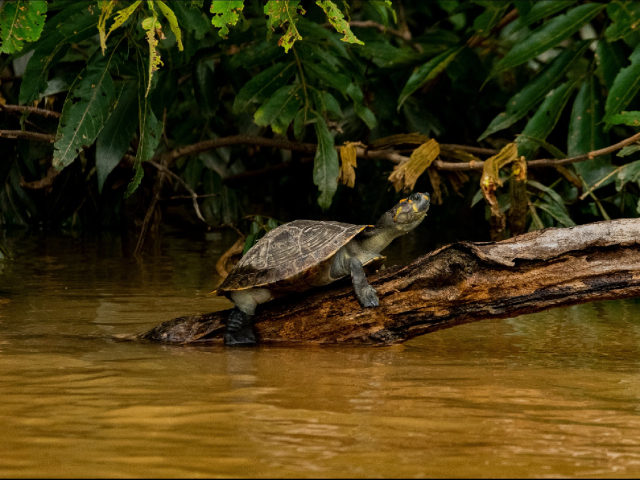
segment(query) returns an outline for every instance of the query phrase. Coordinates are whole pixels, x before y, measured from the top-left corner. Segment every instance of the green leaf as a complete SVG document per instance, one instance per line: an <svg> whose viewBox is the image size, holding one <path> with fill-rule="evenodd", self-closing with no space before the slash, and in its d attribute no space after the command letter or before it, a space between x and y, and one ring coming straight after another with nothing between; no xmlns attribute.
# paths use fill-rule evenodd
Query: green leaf
<svg viewBox="0 0 640 480"><path fill-rule="evenodd" d="M521 18L525 17L531 10L533 6L537 3L533 0L521 0L515 2L515 7L517 10L520 17Z"/></svg>
<svg viewBox="0 0 640 480"><path fill-rule="evenodd" d="M238 114L252 104L265 101L269 98L279 89L287 84L295 72L295 63L277 63L257 75L244 85L235 98L233 108L233 113Z"/></svg>
<svg viewBox="0 0 640 480"><path fill-rule="evenodd" d="M142 2L142 0L136 0L134 3L123 9L117 12L114 21L105 37L105 41L109 37L111 33L122 25L129 18Z"/></svg>
<svg viewBox="0 0 640 480"><path fill-rule="evenodd" d="M333 1L329 0L317 0L316 4L322 8L327 16L330 23L339 33L343 34L343 38L341 40L348 43L352 43L364 45L363 41L358 40L351 30L348 22L344 19L344 15Z"/></svg>
<svg viewBox="0 0 640 480"><path fill-rule="evenodd" d="M407 46L398 48L386 41L367 41L367 43L358 49L357 53L364 59L371 60L377 67L387 67L402 66L410 64L414 64L421 58L425 57L424 53L420 54L414 50ZM427 51L426 57L439 54L448 47L443 44L428 46L433 50L430 55Z"/></svg>
<svg viewBox="0 0 640 480"><path fill-rule="evenodd" d="M640 126L640 111L630 111L628 112L622 112L618 114L613 115L610 119L610 123L615 125L620 124L637 127Z"/></svg>
<svg viewBox="0 0 640 480"><path fill-rule="evenodd" d="M308 113L306 109L300 109L295 116L294 121L294 135L296 139L300 140L304 135L305 131L304 129L306 121L307 113Z"/></svg>
<svg viewBox="0 0 640 480"><path fill-rule="evenodd" d="M254 115L254 120L256 124L262 126L271 125L274 132L283 134L293 119L302 104L301 85L292 85L283 87L276 91L269 100L258 109Z"/></svg>
<svg viewBox="0 0 640 480"><path fill-rule="evenodd" d="M397 23L397 16L391 0L371 0L363 3L363 13L367 18L371 18L376 21L376 15L384 26L389 27L390 23L389 12L393 18L393 24Z"/></svg>
<svg viewBox="0 0 640 480"><path fill-rule="evenodd" d="M234 69L242 67L246 69L272 62L273 61L285 55L284 50L277 44L277 40L274 39L269 41L263 41L252 45L252 47L243 49L231 56L229 62Z"/></svg>
<svg viewBox="0 0 640 480"><path fill-rule="evenodd" d="M19 101L22 104L28 104L39 98L40 93L46 90L49 72L50 68L59 62L66 54L71 46L62 35L56 32L47 38L36 50L27 65L20 88Z"/></svg>
<svg viewBox="0 0 640 480"><path fill-rule="evenodd" d="M492 29L496 26L504 15L511 2L507 1L497 1L477 1L473 2L485 6L485 11L474 20L473 27L477 35L487 36L491 33Z"/></svg>
<svg viewBox="0 0 640 480"><path fill-rule="evenodd" d="M605 108L606 113L604 119L606 125L605 129L611 126L610 119L613 115L622 111L631 101L635 96L640 88L640 45L634 49L630 57L631 65L621 70L616 77L608 95Z"/></svg>
<svg viewBox="0 0 640 480"><path fill-rule="evenodd" d="M583 84L580 89L573 105L569 126L568 143L568 156L576 156L607 147L609 143L609 134L604 132L602 123L600 123L604 110L604 99L601 92L601 88L596 78L592 75ZM588 185L593 185L609 174L614 168L611 163L609 154L574 164L574 168ZM611 182L604 182L599 186L604 186ZM615 180L611 176L611 181Z"/></svg>
<svg viewBox="0 0 640 480"><path fill-rule="evenodd" d="M279 26L287 25L285 35L279 40L278 44L284 48L287 53L296 40L301 40L302 38L296 27L296 23L298 16L298 9L303 16L306 12L299 4L299 0L269 0L264 7L264 12L268 17L267 23L268 31L268 38L270 38L272 30Z"/></svg>
<svg viewBox="0 0 640 480"><path fill-rule="evenodd" d="M487 129L478 139L480 141L496 132L507 128L523 117L537 104L543 99L545 95L561 81L577 60L581 58L591 42L585 41L577 43L560 54L553 61L545 70L535 77L519 92L507 101L506 111L495 117Z"/></svg>
<svg viewBox="0 0 640 480"><path fill-rule="evenodd" d="M6 0L0 11L0 53L11 54L22 50L25 42L33 42L39 39L42 33L46 16L47 8L47 4L46 0Z"/></svg>
<svg viewBox="0 0 640 480"><path fill-rule="evenodd" d="M610 43L602 39L597 42L595 57L598 65L598 72L606 85L607 89L611 90L616 76L617 76L621 69L628 66L627 59L618 43Z"/></svg>
<svg viewBox="0 0 640 480"><path fill-rule="evenodd" d="M575 0L553 0L535 1L529 11L525 15L520 11L520 7L523 2L519 0L516 0L515 4L521 15L514 23L513 32L528 26L547 17L551 16L575 4Z"/></svg>
<svg viewBox="0 0 640 480"><path fill-rule="evenodd" d="M564 201L558 193L553 189L533 180L527 180L527 185L532 186L544 192L556 203L563 209L565 209ZM568 211L567 214L568 216Z"/></svg>
<svg viewBox="0 0 640 480"><path fill-rule="evenodd" d="M107 37L106 26L106 21L111 17L112 12L116 5L116 0L107 0L100 2L101 13L98 24L99 35L100 39L100 43L103 55L104 55L107 47L106 44Z"/></svg>
<svg viewBox="0 0 640 480"><path fill-rule="evenodd" d="M343 113L338 102L333 95L325 91L321 91L314 88L310 88L311 94L316 110L322 114L330 114L329 116L335 119L342 118Z"/></svg>
<svg viewBox="0 0 640 480"><path fill-rule="evenodd" d="M638 182L640 179L640 160L624 165L618 173L616 181L616 187L617 191L621 191L624 187L626 183L631 182Z"/></svg>
<svg viewBox="0 0 640 480"><path fill-rule="evenodd" d="M522 64L548 50L572 35L597 15L606 6L602 4L592 3L578 6L563 14L552 19L534 31L522 41L518 43L509 51L505 57L496 64L490 76L493 77L509 69Z"/></svg>
<svg viewBox="0 0 640 480"><path fill-rule="evenodd" d="M53 17L51 23L59 26L34 44L35 51L28 64L20 87L19 100L21 104L27 104L38 99L40 94L46 90L49 70L64 57L72 44L76 44L96 35L96 30L100 16L97 8L86 8L86 9L67 18L63 24L56 24L55 19L60 15L64 15L65 11ZM44 27L46 32L48 24Z"/></svg>
<svg viewBox="0 0 640 480"><path fill-rule="evenodd" d="M64 104L57 132L58 139L54 144L53 166L60 170L72 163L84 146L92 145L108 119L111 112L110 108L115 101L115 93L113 81L108 70L113 55L105 61L90 63L87 67L78 77L67 97Z"/></svg>
<svg viewBox="0 0 640 480"><path fill-rule="evenodd" d="M569 125L568 146L568 155L572 157L584 154L599 149L604 148L609 145L608 135L604 133L600 120L604 111L604 99L602 95L600 86L596 78L592 74L582 85L575 100L573 107Z"/></svg>
<svg viewBox="0 0 640 480"><path fill-rule="evenodd" d="M640 145L638 144L634 144L632 145L626 146L621 149L617 154L616 156L620 157L624 157L632 154L638 151L640 151Z"/></svg>
<svg viewBox="0 0 640 480"><path fill-rule="evenodd" d="M278 221L272 218L269 218L265 227L265 229L267 232L274 229L278 227L279 225Z"/></svg>
<svg viewBox="0 0 640 480"><path fill-rule="evenodd" d="M346 94L353 100L354 104L354 108L356 113L365 123L369 129L374 129L377 125L377 120L374 115L372 111L368 108L364 106L363 101L364 97L362 92L360 88L353 83L346 89Z"/></svg>
<svg viewBox="0 0 640 480"><path fill-rule="evenodd" d="M99 19L98 8L84 10L73 15L51 33L43 37L34 44L35 51L28 64L20 86L20 104L27 104L37 99L46 88L50 69L55 65L65 56L72 44L77 44L95 35ZM66 12L62 12L51 19L53 20Z"/></svg>
<svg viewBox="0 0 640 480"><path fill-rule="evenodd" d="M163 123L158 121L150 106L150 101L147 97L145 87L148 82L146 77L148 72L145 66L144 58L140 50L136 49L136 62L138 73L138 103L139 137L138 148L134 163L134 177L127 187L125 194L125 198L129 197L137 188L141 182L144 172L141 165L143 162L151 159L160 141L163 129Z"/></svg>
<svg viewBox="0 0 640 480"><path fill-rule="evenodd" d="M553 202L545 203L547 202L536 202L535 205L538 208L544 211L553 217L560 224L565 227L569 227L577 225L570 217L566 209L559 206L557 203Z"/></svg>
<svg viewBox="0 0 640 480"><path fill-rule="evenodd" d="M546 201L536 201L535 206L546 212L562 225L565 227L575 226L575 222L570 217L563 200L555 190L540 183L532 180L528 180L527 185L538 189L544 192L543 199Z"/></svg>
<svg viewBox="0 0 640 480"><path fill-rule="evenodd" d="M156 0L156 4L167 19L169 21L170 27L176 38L177 45L179 50L183 51L184 48L182 42L181 31L175 14L171 8L162 0Z"/></svg>
<svg viewBox="0 0 640 480"><path fill-rule="evenodd" d="M218 109L219 101L219 91L212 87L214 80L214 75L215 63L214 59L205 59L195 63L193 77L192 75L195 99L199 109L203 116L208 119L213 117Z"/></svg>
<svg viewBox="0 0 640 480"><path fill-rule="evenodd" d="M156 31L161 29L161 25L155 16L155 12L153 12L153 16L145 18L142 23L142 27L147 33L147 39L149 46L148 86L146 92L146 96L149 93L154 72L158 70L163 63L161 59L160 54L157 48L158 44L158 40L156 36Z"/></svg>
<svg viewBox="0 0 640 480"><path fill-rule="evenodd" d="M523 136L517 138L516 142L518 145L518 155L530 159L533 154L537 150L538 146L537 142L525 137L533 137L534 139L545 140L556 124L562 112L576 85L575 82L567 82L558 87L547 97L523 130Z"/></svg>
<svg viewBox="0 0 640 480"><path fill-rule="evenodd" d="M415 70L410 77L403 89L398 100L398 111L407 98L419 88L434 78L448 66L463 48L451 48L432 59L428 62Z"/></svg>
<svg viewBox="0 0 640 480"><path fill-rule="evenodd" d="M194 36L198 40L202 39L204 35L210 30L211 24L201 10L202 6L201 4L199 8L196 6L190 6L180 1L171 3L172 6L181 26L189 32L194 32Z"/></svg>
<svg viewBox="0 0 640 480"><path fill-rule="evenodd" d="M121 160L129 147L131 141L136 132L138 124L138 101L137 96L138 86L137 82L128 82L121 90L116 106L98 137L96 144L96 169L99 191L101 193L107 177Z"/></svg>
<svg viewBox="0 0 640 480"><path fill-rule="evenodd" d="M566 154L561 150L557 147L544 140L532 137L522 134L519 135L524 139L531 140L539 146L543 148L555 158L558 159L563 159L567 158L567 154Z"/></svg>
<svg viewBox="0 0 640 480"><path fill-rule="evenodd" d="M334 147L334 138L330 133L326 123L322 117L314 111L310 111L309 114L315 121L314 126L318 142L318 145L314 162L313 179L315 185L320 189L320 195L318 199L318 204L322 209L326 209L331 205L332 199L337 189L338 178L340 171L338 155Z"/></svg>
<svg viewBox="0 0 640 480"><path fill-rule="evenodd" d="M613 23L610 24L605 31L605 36L609 41L613 41L621 39L631 34L637 35L640 24L640 3L635 0L613 0L608 2L607 7L607 14Z"/></svg>
<svg viewBox="0 0 640 480"><path fill-rule="evenodd" d="M210 12L214 14L212 20L212 24L219 29L219 35L222 37L226 36L229 32L227 25L236 25L239 19L244 6L243 0L212 0Z"/></svg>
<svg viewBox="0 0 640 480"><path fill-rule="evenodd" d="M332 71L322 66L311 63L304 63L303 66L311 75L323 81L328 86L334 88L342 93L346 94L347 90L352 83L351 78L346 75Z"/></svg>

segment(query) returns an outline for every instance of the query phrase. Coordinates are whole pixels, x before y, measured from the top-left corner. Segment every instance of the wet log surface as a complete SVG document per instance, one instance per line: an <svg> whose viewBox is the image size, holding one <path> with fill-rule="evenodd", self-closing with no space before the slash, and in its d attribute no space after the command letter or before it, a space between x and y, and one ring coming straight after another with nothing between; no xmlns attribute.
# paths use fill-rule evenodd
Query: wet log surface
<svg viewBox="0 0 640 480"><path fill-rule="evenodd" d="M369 276L369 281L378 291L380 308L361 309L348 279L301 295L294 295L261 305L256 316L255 332L260 343L383 345L397 344L434 331L489 318L506 318L553 308L595 301L627 298L640 296L640 219L621 219L562 229L548 229L519 236L502 242L470 243L463 242L446 246L419 258L407 265L390 268ZM228 310L208 314L182 317L168 321L138 336L141 339L167 343L221 342Z"/></svg>

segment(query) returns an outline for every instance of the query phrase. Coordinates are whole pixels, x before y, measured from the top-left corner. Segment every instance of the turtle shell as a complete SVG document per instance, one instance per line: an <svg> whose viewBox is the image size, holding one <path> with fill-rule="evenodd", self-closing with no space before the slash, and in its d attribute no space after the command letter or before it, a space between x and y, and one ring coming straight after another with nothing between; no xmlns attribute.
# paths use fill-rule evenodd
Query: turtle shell
<svg viewBox="0 0 640 480"><path fill-rule="evenodd" d="M313 270L320 268L357 234L371 227L330 221L297 220L278 227L270 231L251 248L235 267L216 291L220 296L228 292L277 284L281 287L292 286L307 273L314 274Z"/></svg>

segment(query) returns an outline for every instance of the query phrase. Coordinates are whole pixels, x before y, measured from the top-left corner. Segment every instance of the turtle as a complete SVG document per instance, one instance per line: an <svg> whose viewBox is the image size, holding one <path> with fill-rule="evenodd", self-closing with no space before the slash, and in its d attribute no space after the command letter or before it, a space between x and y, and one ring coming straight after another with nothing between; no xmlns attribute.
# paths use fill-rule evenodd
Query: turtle
<svg viewBox="0 0 640 480"><path fill-rule="evenodd" d="M375 226L367 225L356 225L332 221L297 220L273 228L249 250L233 269L216 291L217 295L225 296L234 302L235 306L228 317L224 339L225 345L252 345L256 343L253 327L254 314L258 305L294 292L300 292L316 287L323 286L350 275L357 299L363 308L379 307L379 302L376 290L367 282L365 270L370 271L382 267L386 258L380 254L394 239L411 231L422 222L430 205L429 193L414 193L384 213Z"/></svg>

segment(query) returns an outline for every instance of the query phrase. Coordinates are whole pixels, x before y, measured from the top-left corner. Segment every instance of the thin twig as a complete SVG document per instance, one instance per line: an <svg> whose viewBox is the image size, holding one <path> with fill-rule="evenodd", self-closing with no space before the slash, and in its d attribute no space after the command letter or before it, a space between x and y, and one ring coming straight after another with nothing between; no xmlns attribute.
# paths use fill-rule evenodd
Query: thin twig
<svg viewBox="0 0 640 480"><path fill-rule="evenodd" d="M618 143L599 150L589 152L585 154L564 159L543 159L533 160L528 162L528 167L541 167L562 165L580 162L580 161L589 160L599 156L608 154L620 149L637 141L640 139L640 133L638 133Z"/></svg>
<svg viewBox="0 0 640 480"><path fill-rule="evenodd" d="M488 36L484 36L476 35L472 36L467 43L467 47L474 48L480 46L488 37L500 31L507 25L518 18L519 14L518 10L514 8L504 16L496 26L492 30Z"/></svg>
<svg viewBox="0 0 640 480"><path fill-rule="evenodd" d="M25 119L24 122L25 124L30 126L38 130L43 133L46 133L46 130L40 127L33 122L29 120ZM18 111L7 111L9 112L6 112L11 114L15 117L20 119L22 114Z"/></svg>
<svg viewBox="0 0 640 480"><path fill-rule="evenodd" d="M177 195L175 196L169 197L170 200L179 199L191 199L194 197L191 195ZM211 194L207 194L197 195L197 198L206 198L220 196L220 194L218 193L215 193Z"/></svg>
<svg viewBox="0 0 640 480"><path fill-rule="evenodd" d="M208 140L177 148L169 152L153 157L155 161L162 159L170 163L183 156L190 156L218 148L239 145L254 145L301 152L314 155L318 145L308 143L294 142L282 139L272 139L261 137L242 135L236 135ZM367 151L363 148L358 148L357 155L362 158L381 159L389 160L395 163L405 162L408 158L391 150L379 151ZM441 144L441 148L456 149L483 155L496 155L496 150L470 146L453 144ZM465 170L471 170L476 169L470 167ZM452 170L460 170L459 167ZM465 165L463 164L455 164L451 165ZM336 145L336 149L341 148Z"/></svg>
<svg viewBox="0 0 640 480"><path fill-rule="evenodd" d="M591 193L601 185L612 176L618 173L625 168L631 164L626 164L617 168L608 174L597 182L591 186L587 186L588 190L579 197L580 200L583 200Z"/></svg>
<svg viewBox="0 0 640 480"><path fill-rule="evenodd" d="M61 118L61 113L50 110L27 106L13 105L6 105L0 105L0 109L10 112L12 111L24 113L31 113L46 117Z"/></svg>
<svg viewBox="0 0 640 480"><path fill-rule="evenodd" d="M161 169L155 184L152 200L148 208L142 225L140 234L133 255L137 258L142 250L153 214L159 201L162 184L167 170Z"/></svg>
<svg viewBox="0 0 640 480"><path fill-rule="evenodd" d="M54 143L56 139L55 135L24 131L16 130L0 130L0 138L19 139L24 139L36 141Z"/></svg>
<svg viewBox="0 0 640 480"><path fill-rule="evenodd" d="M174 173L168 168L160 164L150 160L147 163L153 166L157 169L168 174L182 184L189 193L192 200L195 212L198 218L205 223L207 223L205 219L202 215L197 202L198 196L195 192L184 180Z"/></svg>
<svg viewBox="0 0 640 480"><path fill-rule="evenodd" d="M378 30L382 33L388 33L403 39L407 41L411 41L411 35L409 31L404 32L391 28L389 28L384 25L379 23L372 20L368 20L364 21L353 21L349 22L349 27L364 28L374 28ZM332 29L334 28L330 23L322 24L323 28Z"/></svg>

